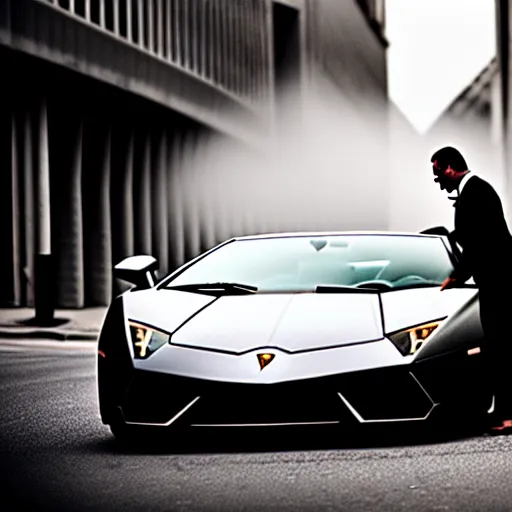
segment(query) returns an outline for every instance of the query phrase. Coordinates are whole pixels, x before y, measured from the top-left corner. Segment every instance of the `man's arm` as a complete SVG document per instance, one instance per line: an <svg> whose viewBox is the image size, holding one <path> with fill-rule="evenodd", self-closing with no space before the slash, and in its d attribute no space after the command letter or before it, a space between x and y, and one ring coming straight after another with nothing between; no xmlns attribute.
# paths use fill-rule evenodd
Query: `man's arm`
<svg viewBox="0 0 512 512"><path fill-rule="evenodd" d="M472 273L467 264L467 258L462 257L457 263L454 269L451 273L443 282L441 286L441 290L454 287L456 285L462 284L469 280L472 276Z"/></svg>
<svg viewBox="0 0 512 512"><path fill-rule="evenodd" d="M463 284L472 277L472 272L469 266L468 261L467 252L463 249L459 254L456 263L452 272L449 277L455 281L459 284Z"/></svg>
<svg viewBox="0 0 512 512"><path fill-rule="evenodd" d="M456 264L454 265L454 269L450 275L450 277L460 283L464 283L472 276L472 272L469 266L468 262L467 253L463 250L459 250L457 237L457 233L454 229L449 235L449 238L455 254L456 258Z"/></svg>
<svg viewBox="0 0 512 512"><path fill-rule="evenodd" d="M456 258L456 262L454 266L454 269L451 273L443 282L441 286L441 291L447 288L451 288L456 285L465 283L472 275L472 273L467 262L468 258L465 256L464 251L458 250L457 243L457 235L456 231L452 231L448 236L449 240L454 252Z"/></svg>

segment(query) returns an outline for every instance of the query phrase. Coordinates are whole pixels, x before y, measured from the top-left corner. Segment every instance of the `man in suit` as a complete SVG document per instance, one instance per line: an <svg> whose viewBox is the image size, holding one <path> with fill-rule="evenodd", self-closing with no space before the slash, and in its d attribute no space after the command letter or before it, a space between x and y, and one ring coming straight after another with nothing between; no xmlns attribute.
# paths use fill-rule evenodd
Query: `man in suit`
<svg viewBox="0 0 512 512"><path fill-rule="evenodd" d="M441 290L456 286L465 282L472 276L479 291L481 324L487 341L487 376L494 393L494 410L490 417L491 433L512 433L512 323L512 238L506 222L500 198L492 186L486 181L469 170L465 160L459 151L452 147L444 147L436 152L431 158L435 180L441 189L450 193L456 191L454 233L455 239L462 249L462 257L460 263L442 285ZM485 349L482 353L485 358Z"/></svg>

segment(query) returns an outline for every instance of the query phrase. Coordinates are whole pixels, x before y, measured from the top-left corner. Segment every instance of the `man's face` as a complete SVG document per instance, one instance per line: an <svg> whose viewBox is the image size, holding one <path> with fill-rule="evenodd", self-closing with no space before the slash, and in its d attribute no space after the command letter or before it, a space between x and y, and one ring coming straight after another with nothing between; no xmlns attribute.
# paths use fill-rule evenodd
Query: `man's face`
<svg viewBox="0 0 512 512"><path fill-rule="evenodd" d="M440 166L436 159L433 164L434 181L439 184L441 190L445 190L449 193L453 192L456 188L456 184L455 177L456 173L449 165L444 169Z"/></svg>

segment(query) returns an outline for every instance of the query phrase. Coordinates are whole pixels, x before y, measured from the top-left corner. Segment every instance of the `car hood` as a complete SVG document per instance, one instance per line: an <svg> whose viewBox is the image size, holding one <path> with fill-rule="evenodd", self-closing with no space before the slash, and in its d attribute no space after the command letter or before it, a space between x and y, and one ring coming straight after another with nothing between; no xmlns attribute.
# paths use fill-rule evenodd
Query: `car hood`
<svg viewBox="0 0 512 512"><path fill-rule="evenodd" d="M183 346L221 351L238 354L259 348L272 347L291 352L297 352L367 342L380 339L389 333L453 314L477 292L473 289L454 289L441 292L435 287L390 292L379 295L372 293L364 294L340 293L326 294L308 293L286 294L261 294L214 297L207 295L182 291L153 289L126 293L124 299L126 318L150 325L172 334L171 343Z"/></svg>
<svg viewBox="0 0 512 512"><path fill-rule="evenodd" d="M439 287L407 289L390 293L382 293L381 298L385 321L385 332L390 333L415 326L429 321L442 319L453 314L473 297L477 293L476 289L468 288L448 289L441 292Z"/></svg>
<svg viewBox="0 0 512 512"><path fill-rule="evenodd" d="M153 289L125 294L125 313L127 318L151 325L172 333L171 344L222 351L238 354L258 348L273 347L292 352L379 340L384 337L379 299L377 294L321 294L311 293L289 294L259 294L215 297L182 291Z"/></svg>

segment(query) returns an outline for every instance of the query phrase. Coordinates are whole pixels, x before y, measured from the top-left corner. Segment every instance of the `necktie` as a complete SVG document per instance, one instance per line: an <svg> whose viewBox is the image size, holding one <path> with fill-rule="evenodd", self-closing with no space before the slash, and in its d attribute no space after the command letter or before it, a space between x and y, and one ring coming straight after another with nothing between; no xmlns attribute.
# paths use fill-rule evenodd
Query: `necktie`
<svg viewBox="0 0 512 512"><path fill-rule="evenodd" d="M450 197L449 195L448 199L452 200L453 202L454 200L453 207L456 207L459 203L459 195L458 195L454 197Z"/></svg>

